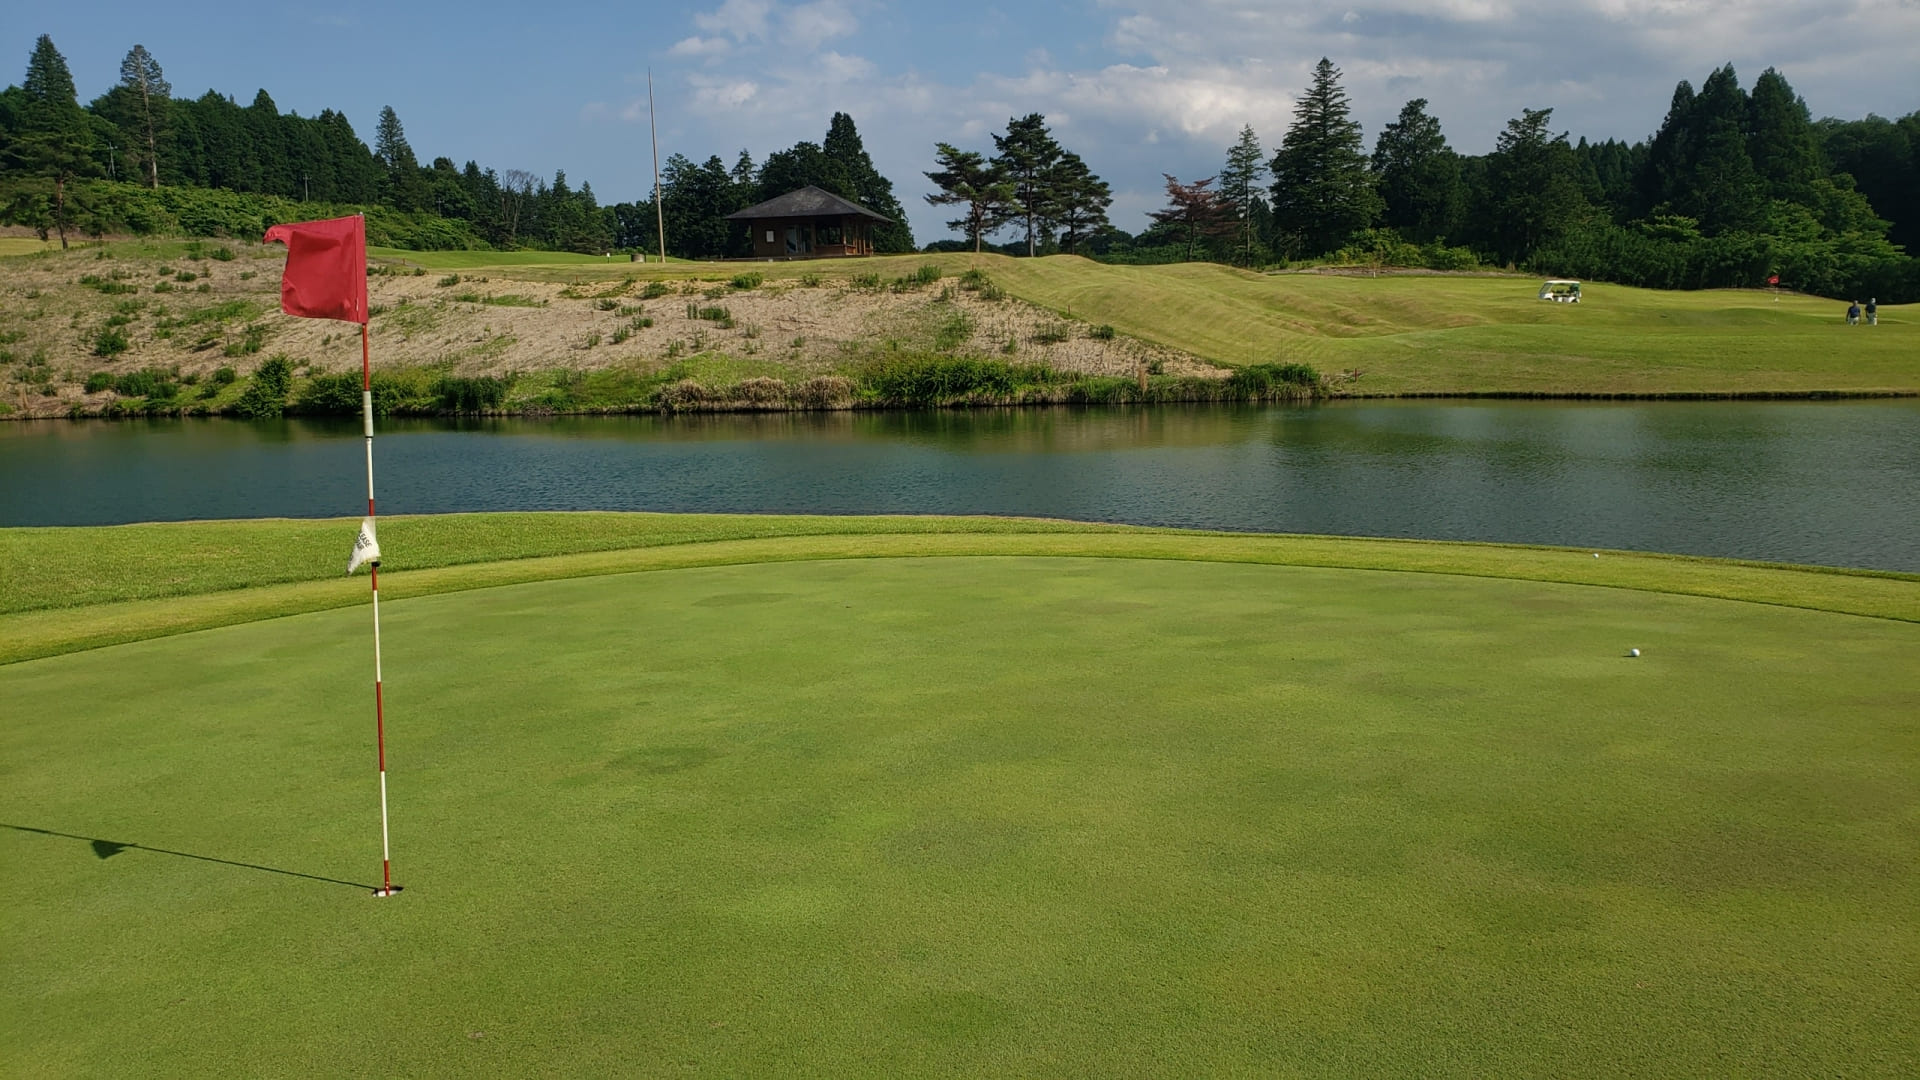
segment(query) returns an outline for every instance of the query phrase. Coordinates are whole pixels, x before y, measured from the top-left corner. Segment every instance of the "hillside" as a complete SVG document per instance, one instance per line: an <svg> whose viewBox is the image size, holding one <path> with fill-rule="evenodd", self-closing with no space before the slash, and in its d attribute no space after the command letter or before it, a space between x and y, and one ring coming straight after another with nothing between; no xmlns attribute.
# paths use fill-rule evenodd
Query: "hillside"
<svg viewBox="0 0 1920 1080"><path fill-rule="evenodd" d="M844 375L898 353L975 357L1098 376L1219 377L1238 365L1308 363L1344 394L1775 394L1920 392L1920 341L1911 307L1882 309L1881 326L1848 328L1835 302L1754 291L1662 292L1592 284L1580 306L1537 302L1534 279L1510 276L1258 274L1210 264L1111 266L1070 257L918 256L807 263L632 263L552 253L375 251L371 287L375 366L538 381L577 372L604 379L676 378L722 389L753 379L805 380ZM196 383L228 366L244 377L263 357L284 353L306 375L358 366L347 325L285 318L276 311L281 247L177 240L0 257L0 401L16 418L109 410L119 395L101 383L144 368ZM235 388L200 392L216 405Z"/></svg>

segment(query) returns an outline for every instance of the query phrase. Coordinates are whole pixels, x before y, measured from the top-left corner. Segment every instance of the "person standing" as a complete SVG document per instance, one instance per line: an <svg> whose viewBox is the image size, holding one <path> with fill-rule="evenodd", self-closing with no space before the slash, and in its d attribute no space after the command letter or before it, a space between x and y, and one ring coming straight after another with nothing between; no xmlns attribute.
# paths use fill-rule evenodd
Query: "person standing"
<svg viewBox="0 0 1920 1080"><path fill-rule="evenodd" d="M1870 298L1865 308L1865 313L1867 325L1877 325L1877 298Z"/></svg>
<svg viewBox="0 0 1920 1080"><path fill-rule="evenodd" d="M1846 319L1847 325L1857 325L1861 315L1861 309L1857 300L1851 301L1846 313Z"/></svg>

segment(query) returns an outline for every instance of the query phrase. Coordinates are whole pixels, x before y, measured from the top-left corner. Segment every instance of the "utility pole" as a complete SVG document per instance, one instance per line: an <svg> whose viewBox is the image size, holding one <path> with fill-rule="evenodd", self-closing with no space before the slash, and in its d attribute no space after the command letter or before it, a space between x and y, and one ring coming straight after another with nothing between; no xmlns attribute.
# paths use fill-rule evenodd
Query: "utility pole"
<svg viewBox="0 0 1920 1080"><path fill-rule="evenodd" d="M657 139L657 120L655 114L653 89L649 67L647 74L649 97L649 113L654 177L655 181L655 199L660 258L663 265L666 260L663 202L661 191Z"/></svg>
<svg viewBox="0 0 1920 1080"><path fill-rule="evenodd" d="M116 164L114 154L117 147L109 141L104 144L109 153L109 179L112 180L116 178Z"/></svg>

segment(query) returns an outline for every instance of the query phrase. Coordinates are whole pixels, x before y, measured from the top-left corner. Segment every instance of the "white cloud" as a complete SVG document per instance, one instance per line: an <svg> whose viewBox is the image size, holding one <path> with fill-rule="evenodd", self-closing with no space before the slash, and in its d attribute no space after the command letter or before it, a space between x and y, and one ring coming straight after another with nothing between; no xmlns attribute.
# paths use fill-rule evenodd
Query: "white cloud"
<svg viewBox="0 0 1920 1080"><path fill-rule="evenodd" d="M766 38L770 13L774 6L769 0L724 0L719 9L710 13L695 14L693 21L697 27L710 33L727 35L738 41Z"/></svg>
<svg viewBox="0 0 1920 1080"><path fill-rule="evenodd" d="M826 42L851 35L858 29L858 22L844 4L836 0L819 0L817 2L798 5L783 14L783 33L780 40L783 46L810 52Z"/></svg>
<svg viewBox="0 0 1920 1080"><path fill-rule="evenodd" d="M818 77L826 82L843 83L864 80L873 77L877 70L874 64L862 57L842 54L835 51L828 51L813 57L812 64Z"/></svg>
<svg viewBox="0 0 1920 1080"><path fill-rule="evenodd" d="M689 80L694 91L693 100L696 108L705 109L732 110L740 108L755 100L759 96L760 86L757 82L745 79L715 79L696 77Z"/></svg>
<svg viewBox="0 0 1920 1080"><path fill-rule="evenodd" d="M711 37L703 37L696 35L681 40L673 45L667 52L671 56L706 58L718 58L731 52L733 46L728 39L719 36Z"/></svg>

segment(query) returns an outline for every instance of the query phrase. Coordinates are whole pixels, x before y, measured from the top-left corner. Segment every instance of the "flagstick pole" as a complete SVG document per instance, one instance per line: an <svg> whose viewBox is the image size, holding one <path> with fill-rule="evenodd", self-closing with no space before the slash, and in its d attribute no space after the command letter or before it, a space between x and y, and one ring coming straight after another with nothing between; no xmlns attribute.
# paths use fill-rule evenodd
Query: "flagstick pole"
<svg viewBox="0 0 1920 1080"><path fill-rule="evenodd" d="M378 592L378 560L370 564L374 644L377 755L379 778L382 842L382 887L373 894L378 897L390 896L399 891L391 882L387 787L384 757L384 723ZM370 521L376 516L373 481L373 411L370 376L370 354L368 326L362 321L363 371L363 414L368 490L367 516Z"/></svg>

